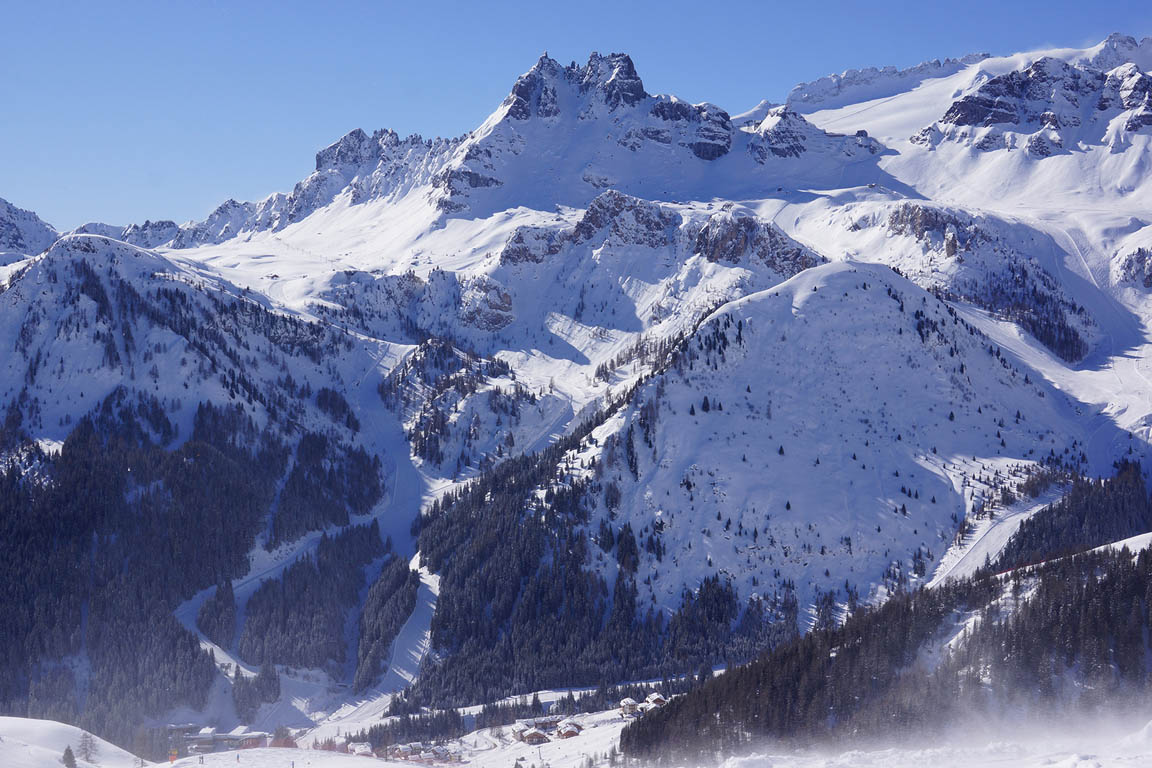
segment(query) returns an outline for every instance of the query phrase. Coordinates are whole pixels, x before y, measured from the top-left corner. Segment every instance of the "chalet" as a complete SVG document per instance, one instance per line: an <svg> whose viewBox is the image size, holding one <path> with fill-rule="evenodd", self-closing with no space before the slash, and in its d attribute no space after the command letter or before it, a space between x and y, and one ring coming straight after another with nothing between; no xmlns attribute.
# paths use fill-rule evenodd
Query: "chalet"
<svg viewBox="0 0 1152 768"><path fill-rule="evenodd" d="M550 740L544 732L536 728L530 728L523 734L523 741L527 744L534 745L538 745L549 742Z"/></svg>
<svg viewBox="0 0 1152 768"><path fill-rule="evenodd" d="M263 732L251 731L247 726L241 725L221 737L218 736L218 740L224 743L229 749L246 749L264 747L269 734Z"/></svg>
<svg viewBox="0 0 1152 768"><path fill-rule="evenodd" d="M567 727L574 727L578 732L582 732L584 728L581 724L573 720L565 720L558 725L559 729L563 729Z"/></svg>
<svg viewBox="0 0 1152 768"><path fill-rule="evenodd" d="M626 697L620 701L620 709L622 715L632 715L638 713L638 704L632 697Z"/></svg>
<svg viewBox="0 0 1152 768"><path fill-rule="evenodd" d="M409 760L413 754L415 748L410 744L398 744L390 747L387 753L389 757L399 760Z"/></svg>
<svg viewBox="0 0 1152 768"><path fill-rule="evenodd" d="M512 737L519 741L524 741L524 734L531 728L528 724L521 722L517 722L512 725L510 730L511 730Z"/></svg>
<svg viewBox="0 0 1152 768"><path fill-rule="evenodd" d="M645 702L657 707L661 707L667 704L667 699L658 692L652 692L646 697Z"/></svg>
<svg viewBox="0 0 1152 768"><path fill-rule="evenodd" d="M433 750L440 762L453 763L463 762L463 755L457 748L451 747L442 747L437 747Z"/></svg>
<svg viewBox="0 0 1152 768"><path fill-rule="evenodd" d="M216 727L203 727L194 733L189 734L185 736L185 746L189 753L196 754L213 752L215 748Z"/></svg>
<svg viewBox="0 0 1152 768"><path fill-rule="evenodd" d="M557 733L558 739L568 739L580 735L580 728L573 723L567 723L560 726Z"/></svg>
<svg viewBox="0 0 1152 768"><path fill-rule="evenodd" d="M206 753L229 750L257 748L265 746L269 735L264 732L252 731L246 726L239 726L226 733L220 733L216 727L204 727L194 734L186 736L185 743L189 752L198 753Z"/></svg>
<svg viewBox="0 0 1152 768"><path fill-rule="evenodd" d="M553 729L566 718L558 713L534 718L525 722L532 726L544 731L548 731Z"/></svg>
<svg viewBox="0 0 1152 768"><path fill-rule="evenodd" d="M370 743L364 742L360 743L350 743L347 745L348 751L352 755L368 757L375 757Z"/></svg>

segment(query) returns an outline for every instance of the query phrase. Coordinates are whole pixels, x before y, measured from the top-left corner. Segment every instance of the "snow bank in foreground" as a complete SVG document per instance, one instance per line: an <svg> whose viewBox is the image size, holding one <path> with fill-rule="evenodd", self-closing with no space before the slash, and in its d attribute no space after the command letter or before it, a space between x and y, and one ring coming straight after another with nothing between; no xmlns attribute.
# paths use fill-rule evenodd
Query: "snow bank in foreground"
<svg viewBox="0 0 1152 768"><path fill-rule="evenodd" d="M0 717L0 765L4 768L60 768L63 751L70 745L75 754L79 768L133 768L139 764L139 758L97 737L91 737L93 746L90 763L80 759L80 742L84 731L76 727L53 721L10 717Z"/></svg>

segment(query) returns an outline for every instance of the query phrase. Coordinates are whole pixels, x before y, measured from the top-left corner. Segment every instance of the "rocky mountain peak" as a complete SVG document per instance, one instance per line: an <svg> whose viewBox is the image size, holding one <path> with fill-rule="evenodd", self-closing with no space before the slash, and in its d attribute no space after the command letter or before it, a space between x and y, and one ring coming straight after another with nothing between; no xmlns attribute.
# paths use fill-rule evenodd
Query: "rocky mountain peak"
<svg viewBox="0 0 1152 768"><path fill-rule="evenodd" d="M344 165L359 165L367 162L374 153L375 148L371 139L362 129L356 128L343 136L335 142L317 153L316 158L316 170L319 171Z"/></svg>
<svg viewBox="0 0 1152 768"><path fill-rule="evenodd" d="M1146 37L1139 41L1135 37L1118 33L1112 33L1102 42L1090 50L1089 55L1082 61L1087 65L1107 71L1127 63L1132 63L1145 70L1152 69L1152 37Z"/></svg>
<svg viewBox="0 0 1152 768"><path fill-rule="evenodd" d="M598 91L610 109L614 109L622 104L630 106L647 97L648 95L630 57L622 53L614 53L604 56L593 52L583 70L580 80L581 91Z"/></svg>
<svg viewBox="0 0 1152 768"><path fill-rule="evenodd" d="M0 198L0 252L13 252L23 254L36 254L47 248L57 239L58 235L55 229L43 221L33 212L19 208Z"/></svg>
<svg viewBox="0 0 1152 768"><path fill-rule="evenodd" d="M527 73L518 78L504 104L509 107L508 115L514 119L525 120L534 116L547 118L557 116L560 111L557 87L575 87L581 95L595 94L595 99L607 106L610 111L622 106L631 106L648 97L629 55L618 53L603 55L594 52L583 67L574 62L564 67L544 53Z"/></svg>
<svg viewBox="0 0 1152 768"><path fill-rule="evenodd" d="M332 144L318 152L316 156L316 172L368 165L372 165L380 161L387 151L404 143L415 144L425 144L424 139L418 135L413 135L403 140L395 131L388 129L379 129L370 135L358 128L351 131Z"/></svg>
<svg viewBox="0 0 1152 768"><path fill-rule="evenodd" d="M144 248L156 248L169 242L179 234L180 228L173 220L161 220L155 221L147 220L142 224L132 224L124 229L122 239L126 242Z"/></svg>

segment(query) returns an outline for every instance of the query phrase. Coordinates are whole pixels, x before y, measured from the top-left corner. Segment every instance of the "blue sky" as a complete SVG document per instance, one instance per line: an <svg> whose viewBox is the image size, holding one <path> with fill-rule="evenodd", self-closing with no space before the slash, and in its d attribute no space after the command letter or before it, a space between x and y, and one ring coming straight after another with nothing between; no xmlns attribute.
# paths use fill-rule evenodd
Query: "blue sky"
<svg viewBox="0 0 1152 768"><path fill-rule="evenodd" d="M290 186L312 170L314 152L353 128L391 127L402 134L459 135L479 124L544 50L562 62L585 59L592 50L630 52L648 90L716 103L734 113L747 109L763 98L781 101L794 83L855 66L903 65L976 51L1003 53L1051 45L1086 46L1117 30L1140 37L1152 34L1152 2L1100 0L908 2L699 2L568 1L563 3L442 0L438 2L176 2L73 2L0 0L0 105L0 196L65 229L92 220L123 224L148 218L200 219L225 198L256 199Z"/></svg>

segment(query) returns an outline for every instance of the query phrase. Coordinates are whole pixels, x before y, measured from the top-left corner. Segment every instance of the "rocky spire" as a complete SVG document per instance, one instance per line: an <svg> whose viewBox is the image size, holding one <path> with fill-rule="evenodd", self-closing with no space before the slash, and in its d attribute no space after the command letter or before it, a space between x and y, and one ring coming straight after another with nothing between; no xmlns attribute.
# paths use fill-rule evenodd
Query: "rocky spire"
<svg viewBox="0 0 1152 768"><path fill-rule="evenodd" d="M581 91L594 90L602 94L605 102L611 110L623 104L630 106L647 97L648 95L630 57L622 53L613 53L603 57L596 52L592 53L580 79Z"/></svg>

